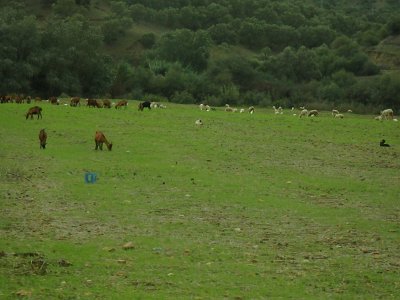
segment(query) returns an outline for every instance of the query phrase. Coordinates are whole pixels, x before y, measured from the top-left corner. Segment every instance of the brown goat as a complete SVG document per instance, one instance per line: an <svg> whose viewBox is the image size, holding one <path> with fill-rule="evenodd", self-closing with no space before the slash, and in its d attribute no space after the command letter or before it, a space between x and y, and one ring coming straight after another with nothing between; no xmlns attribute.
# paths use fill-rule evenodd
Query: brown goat
<svg viewBox="0 0 400 300"><path fill-rule="evenodd" d="M95 150L98 150L99 147L101 151L102 149L103 151L102 147L104 142L106 144L109 151L113 150L112 149L112 143L108 142L105 136L102 132L98 131L96 131L95 138Z"/></svg>
<svg viewBox="0 0 400 300"><path fill-rule="evenodd" d="M45 131L45 129L41 129L39 133L40 147L40 149L45 149L46 146L47 134Z"/></svg>
<svg viewBox="0 0 400 300"><path fill-rule="evenodd" d="M127 108L128 102L127 100L121 100L116 104L115 108L117 109L123 106L126 108Z"/></svg>
<svg viewBox="0 0 400 300"><path fill-rule="evenodd" d="M53 96L49 98L49 102L54 105L59 105L59 100L57 99L58 98Z"/></svg>
<svg viewBox="0 0 400 300"><path fill-rule="evenodd" d="M37 119L39 119L39 115L41 119L42 117L42 113L41 115L42 108L38 106L33 106L35 107L30 108L26 114L26 118L27 120L30 115L31 119L33 119L33 115L37 114Z"/></svg>
<svg viewBox="0 0 400 300"><path fill-rule="evenodd" d="M91 107L95 107L100 108L103 106L95 99L87 99L87 106Z"/></svg>
<svg viewBox="0 0 400 300"><path fill-rule="evenodd" d="M110 100L106 99L104 99L103 102L103 107L106 108L111 108L111 104Z"/></svg>
<svg viewBox="0 0 400 300"><path fill-rule="evenodd" d="M77 107L79 105L80 107L80 97L72 97L70 101L70 106L73 107Z"/></svg>

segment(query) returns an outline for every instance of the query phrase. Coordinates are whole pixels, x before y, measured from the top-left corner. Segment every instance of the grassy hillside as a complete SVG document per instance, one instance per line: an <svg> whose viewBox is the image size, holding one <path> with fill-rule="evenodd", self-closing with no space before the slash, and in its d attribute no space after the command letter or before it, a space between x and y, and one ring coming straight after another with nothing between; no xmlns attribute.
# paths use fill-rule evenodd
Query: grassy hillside
<svg viewBox="0 0 400 300"><path fill-rule="evenodd" d="M372 58L374 62L382 68L386 70L392 70L400 71L400 36L393 36L386 39L381 42L375 47L369 51L369 54Z"/></svg>
<svg viewBox="0 0 400 300"><path fill-rule="evenodd" d="M390 121L378 122L367 116L347 114L343 120L332 118L328 112L316 118L299 118L290 112L275 116L270 110L257 109L255 114L226 113L221 109L204 113L194 106L170 105L164 110L138 111L134 100L126 110L43 105L43 120L24 120L28 105L1 104L0 133L2 140L0 175L0 235L0 299L14 299L17 295L35 299L73 298L102 299L221 299L246 299L278 297L315 299L396 298L400 296L398 286L400 258L398 249L399 229L399 191L400 144L399 123ZM114 144L113 151L95 151L93 138L95 130L102 130ZM48 134L47 150L39 150L38 131L45 127ZM84 177L88 171L97 173L98 179L94 184L85 184ZM393 147L380 148L378 143L384 137ZM194 120L203 119L204 127L195 127Z"/></svg>

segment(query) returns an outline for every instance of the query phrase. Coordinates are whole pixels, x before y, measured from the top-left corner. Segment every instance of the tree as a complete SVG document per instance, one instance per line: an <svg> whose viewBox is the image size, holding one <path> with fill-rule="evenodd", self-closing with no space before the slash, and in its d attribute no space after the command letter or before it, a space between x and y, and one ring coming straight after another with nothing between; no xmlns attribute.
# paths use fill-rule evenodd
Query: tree
<svg viewBox="0 0 400 300"><path fill-rule="evenodd" d="M160 59L173 62L178 61L184 66L193 68L193 70L200 71L204 70L207 66L207 61L209 56L210 38L207 32L201 30L196 32L185 29L181 30L177 30L162 36L156 46L156 56Z"/></svg>
<svg viewBox="0 0 400 300"><path fill-rule="evenodd" d="M36 19L32 16L26 16L23 11L7 7L0 11L0 23L1 41L2 45L0 48L0 79L0 94L6 94L12 92L26 93L30 91L30 84L31 80L39 71L41 63L40 35L36 25Z"/></svg>
<svg viewBox="0 0 400 300"><path fill-rule="evenodd" d="M36 89L44 95L57 95L63 92L72 95L92 96L101 94L108 90L111 81L110 62L99 50L102 45L102 41L103 37L98 29L89 25L82 16L76 15L77 16L63 20L54 20L48 24L44 31L41 46L44 50L43 61L42 67L40 72L34 79L33 83Z"/></svg>
<svg viewBox="0 0 400 300"><path fill-rule="evenodd" d="M237 35L234 30L232 30L230 26L227 24L218 24L211 26L208 30L209 34L213 41L217 44L225 43L229 44L234 45L236 44L238 39Z"/></svg>

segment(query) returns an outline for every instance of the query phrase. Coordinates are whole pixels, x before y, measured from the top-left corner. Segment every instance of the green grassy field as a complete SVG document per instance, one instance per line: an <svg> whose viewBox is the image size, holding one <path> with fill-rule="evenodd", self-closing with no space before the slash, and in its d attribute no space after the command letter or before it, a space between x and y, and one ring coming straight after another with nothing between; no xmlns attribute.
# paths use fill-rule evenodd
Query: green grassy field
<svg viewBox="0 0 400 300"><path fill-rule="evenodd" d="M271 110L256 109L255 115L224 112L221 108L210 112L200 111L196 106L167 104L167 109L137 111L135 101L125 110L43 105L43 120L24 120L29 104L0 104L0 209L0 298L65 299L255 299L282 298L307 299L400 299L400 136L399 123L391 121L377 122L370 116L346 114L344 120L334 119L326 112L315 118L298 118L289 113L274 115ZM111 151L94 151L94 132L101 129L114 146ZM44 127L48 133L47 150L39 149L38 133ZM85 172L95 172L99 179L93 184L84 183ZM393 147L378 147L382 137ZM204 123L203 127L196 127L194 121L201 118Z"/></svg>

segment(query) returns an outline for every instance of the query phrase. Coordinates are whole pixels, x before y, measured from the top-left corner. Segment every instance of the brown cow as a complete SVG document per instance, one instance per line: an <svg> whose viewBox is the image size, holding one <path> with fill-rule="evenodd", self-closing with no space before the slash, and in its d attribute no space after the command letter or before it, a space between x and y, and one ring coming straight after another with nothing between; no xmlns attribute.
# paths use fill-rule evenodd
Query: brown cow
<svg viewBox="0 0 400 300"><path fill-rule="evenodd" d="M111 108L111 104L110 100L106 99L104 99L103 102L103 107L106 108Z"/></svg>
<svg viewBox="0 0 400 300"><path fill-rule="evenodd" d="M109 151L111 151L113 146L112 143L109 143L106 138L104 134L102 132L98 131L96 131L95 138L95 149L96 151L99 147L101 151L104 143L106 144Z"/></svg>
<svg viewBox="0 0 400 300"><path fill-rule="evenodd" d="M100 103L97 100L93 99L87 99L87 106L91 107L95 107L100 108L102 107Z"/></svg>
<svg viewBox="0 0 400 300"><path fill-rule="evenodd" d="M35 107L30 108L26 114L26 118L27 120L30 115L31 119L33 119L33 115L36 114L37 114L37 119L39 119L39 115L41 119L42 117L42 113L41 115L42 108L38 106L33 106Z"/></svg>
<svg viewBox="0 0 400 300"><path fill-rule="evenodd" d="M123 106L126 108L127 108L128 102L127 100L121 100L116 104L115 108L117 109Z"/></svg>
<svg viewBox="0 0 400 300"><path fill-rule="evenodd" d="M45 149L47 137L47 132L46 134L45 129L41 129L39 133L40 147L40 149Z"/></svg>
<svg viewBox="0 0 400 300"><path fill-rule="evenodd" d="M79 105L80 107L80 97L72 97L70 101L70 106L73 107L77 107Z"/></svg>

